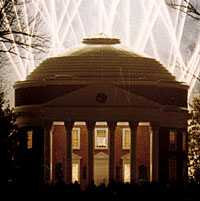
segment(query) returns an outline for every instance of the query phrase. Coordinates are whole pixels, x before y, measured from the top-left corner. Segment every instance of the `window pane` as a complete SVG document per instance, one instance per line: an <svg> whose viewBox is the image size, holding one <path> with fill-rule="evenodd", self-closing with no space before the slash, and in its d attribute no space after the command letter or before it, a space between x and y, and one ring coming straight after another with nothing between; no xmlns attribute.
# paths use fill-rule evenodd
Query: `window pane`
<svg viewBox="0 0 200 201"><path fill-rule="evenodd" d="M123 142L122 145L123 143L123 149L130 149L130 139L131 141L130 129L123 129L123 140L122 138Z"/></svg>
<svg viewBox="0 0 200 201"><path fill-rule="evenodd" d="M79 182L79 163L72 163L72 180L73 184L75 181Z"/></svg>
<svg viewBox="0 0 200 201"><path fill-rule="evenodd" d="M106 135L106 131L104 130L97 130L97 133L98 137L105 137Z"/></svg>
<svg viewBox="0 0 200 201"><path fill-rule="evenodd" d="M27 134L27 149L32 149L32 131L28 131Z"/></svg>
<svg viewBox="0 0 200 201"><path fill-rule="evenodd" d="M176 131L171 130L169 134L169 151L176 151L177 147L177 135Z"/></svg>
<svg viewBox="0 0 200 201"><path fill-rule="evenodd" d="M107 146L108 142L107 137L107 130L106 128L102 128L100 129L96 129L96 133L95 144L96 148L107 148L108 144Z"/></svg>
<svg viewBox="0 0 200 201"><path fill-rule="evenodd" d="M130 182L130 164L128 163L124 163L124 180L125 184L126 182Z"/></svg>
<svg viewBox="0 0 200 201"><path fill-rule="evenodd" d="M172 144L176 143L176 132L174 131L170 131L170 137L169 135L170 139L170 144Z"/></svg>
<svg viewBox="0 0 200 201"><path fill-rule="evenodd" d="M80 130L78 129L73 129L72 132L72 148L75 149L80 149Z"/></svg>

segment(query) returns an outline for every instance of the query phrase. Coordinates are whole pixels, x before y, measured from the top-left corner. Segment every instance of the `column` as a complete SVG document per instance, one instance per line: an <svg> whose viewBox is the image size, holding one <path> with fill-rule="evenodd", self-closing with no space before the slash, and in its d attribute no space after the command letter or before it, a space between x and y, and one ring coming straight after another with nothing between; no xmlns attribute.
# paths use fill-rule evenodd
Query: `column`
<svg viewBox="0 0 200 201"><path fill-rule="evenodd" d="M151 143L152 141L152 153L151 151L152 157L152 168L151 177L151 181L157 182L159 178L159 126L157 124L153 123L151 123L152 138Z"/></svg>
<svg viewBox="0 0 200 201"><path fill-rule="evenodd" d="M86 122L86 124L88 132L88 152L87 171L88 184L89 186L93 184L94 180L94 157L93 153L94 145L94 136L95 122L93 121L90 121Z"/></svg>
<svg viewBox="0 0 200 201"><path fill-rule="evenodd" d="M44 124L44 181L47 182L51 182L51 169L50 171L51 167L51 163L52 161L50 160L51 150L52 152L50 145L50 133L52 126L52 122L48 121L45 121Z"/></svg>
<svg viewBox="0 0 200 201"><path fill-rule="evenodd" d="M20 128L19 131L20 134L18 135L19 137L20 147L20 151L21 151L25 152L27 149L27 135L28 127L22 127L24 128Z"/></svg>
<svg viewBox="0 0 200 201"><path fill-rule="evenodd" d="M66 136L66 167L65 165L66 169L66 180L67 184L70 184L72 181L72 131L74 123L73 121L65 121L64 124L65 124Z"/></svg>
<svg viewBox="0 0 200 201"><path fill-rule="evenodd" d="M26 154L30 151L27 148L27 135L28 127L22 127L24 128L19 128L18 137L19 141L19 145L16 156L15 155L17 162L19 159L21 166L19 170L21 171L16 172L20 175L17 175L21 178L20 179L23 183L32 182L33 178L33 169L32 165L33 157L32 153L31 155ZM6 183L7 181L7 176L3 171L3 175L5 175L6 179ZM7 170L7 165L6 163L4 164L4 163L0 165L5 165L6 165L5 167ZM5 156L7 156L8 152L7 153L6 151ZM32 152L32 148L31 151L29 152ZM7 149L6 150L7 152Z"/></svg>
<svg viewBox="0 0 200 201"><path fill-rule="evenodd" d="M184 172L184 161L183 146L183 129L177 129L177 179L179 182L183 182Z"/></svg>
<svg viewBox="0 0 200 201"><path fill-rule="evenodd" d="M115 181L115 131L117 122L111 121L110 122L106 122L108 123L109 131L109 183L113 183L111 182Z"/></svg>
<svg viewBox="0 0 200 201"><path fill-rule="evenodd" d="M137 130L138 122L129 122L129 124L131 131L131 149L130 160L131 164L130 167L131 167L130 169L131 173L130 171L131 179L131 183L136 183L137 181L137 168L136 161L137 163L136 159L137 149L136 145L137 137Z"/></svg>
<svg viewBox="0 0 200 201"><path fill-rule="evenodd" d="M32 132L33 130L33 135L32 139L33 143L32 154L33 152L33 161L32 165L33 171L33 180L34 184L38 185L43 180L44 176L44 166L43 168L44 160L44 128L41 127L43 126L36 126L38 127L33 127Z"/></svg>
<svg viewBox="0 0 200 201"><path fill-rule="evenodd" d="M188 162L188 132L186 127L184 130L185 140L184 138L185 143L184 158L184 168L185 166L184 171L184 181L187 182L188 182L188 164L187 166Z"/></svg>

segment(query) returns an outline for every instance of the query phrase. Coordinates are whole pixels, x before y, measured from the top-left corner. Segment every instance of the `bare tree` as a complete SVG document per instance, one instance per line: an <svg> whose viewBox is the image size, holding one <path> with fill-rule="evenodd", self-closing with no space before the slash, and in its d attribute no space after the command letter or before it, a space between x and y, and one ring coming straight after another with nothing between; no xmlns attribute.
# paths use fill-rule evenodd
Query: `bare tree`
<svg viewBox="0 0 200 201"><path fill-rule="evenodd" d="M9 53L20 56L20 57L24 58L23 52L29 50L40 51L38 52L44 51L44 45L47 40L46 36L36 32L39 27L40 21L39 16L30 13L26 17L24 11L24 6L31 3L29 0L0 0L0 56L4 55L4 53Z"/></svg>
<svg viewBox="0 0 200 201"><path fill-rule="evenodd" d="M180 11L185 13L192 18L198 21L200 21L200 8L198 8L198 6L188 0L183 0L181 4L179 4L177 0L166 0L167 5L175 9L181 10Z"/></svg>

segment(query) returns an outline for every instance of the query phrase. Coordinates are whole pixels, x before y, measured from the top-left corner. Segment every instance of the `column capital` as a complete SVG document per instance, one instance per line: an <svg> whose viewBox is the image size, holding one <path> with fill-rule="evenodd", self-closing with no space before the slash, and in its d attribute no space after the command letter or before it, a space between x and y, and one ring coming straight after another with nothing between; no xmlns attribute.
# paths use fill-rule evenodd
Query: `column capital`
<svg viewBox="0 0 200 201"><path fill-rule="evenodd" d="M117 125L117 121L107 121L107 124L109 128L109 130L115 130Z"/></svg>
<svg viewBox="0 0 200 201"><path fill-rule="evenodd" d="M129 126L131 130L137 129L137 128L139 124L139 122L137 121L129 121Z"/></svg>
<svg viewBox="0 0 200 201"><path fill-rule="evenodd" d="M160 128L160 123L158 122L152 121L151 123L150 121L150 126L153 128Z"/></svg>
<svg viewBox="0 0 200 201"><path fill-rule="evenodd" d="M160 125L158 122L150 122L150 126L151 130L155 136L156 135L159 133Z"/></svg>
<svg viewBox="0 0 200 201"><path fill-rule="evenodd" d="M88 130L89 132L89 130L93 130L95 128L96 122L97 121L86 121L86 126Z"/></svg>
<svg viewBox="0 0 200 201"><path fill-rule="evenodd" d="M72 130L72 129L74 125L74 121L69 120L65 120L67 121L64 121L64 123L66 130Z"/></svg>
<svg viewBox="0 0 200 201"><path fill-rule="evenodd" d="M44 120L43 123L43 125L44 129L49 130L50 130L53 124L53 121L48 120Z"/></svg>

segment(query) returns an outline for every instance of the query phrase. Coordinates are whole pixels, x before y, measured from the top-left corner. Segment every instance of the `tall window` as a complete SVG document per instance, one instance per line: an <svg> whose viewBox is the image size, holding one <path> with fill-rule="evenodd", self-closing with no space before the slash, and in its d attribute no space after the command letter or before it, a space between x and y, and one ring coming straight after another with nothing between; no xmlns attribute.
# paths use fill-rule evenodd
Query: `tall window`
<svg viewBox="0 0 200 201"><path fill-rule="evenodd" d="M32 131L28 131L27 134L27 149L32 149L32 144L33 146L32 140L33 134L32 136Z"/></svg>
<svg viewBox="0 0 200 201"><path fill-rule="evenodd" d="M73 128L72 133L72 149L80 149L80 128Z"/></svg>
<svg viewBox="0 0 200 201"><path fill-rule="evenodd" d="M169 175L169 180L171 181L175 181L177 176L177 166L176 159L169 159L168 163Z"/></svg>
<svg viewBox="0 0 200 201"><path fill-rule="evenodd" d="M95 131L95 149L107 149L108 147L108 128L96 128Z"/></svg>
<svg viewBox="0 0 200 201"><path fill-rule="evenodd" d="M124 128L122 134L122 148L124 149L128 149L129 151L130 147L130 143L131 139L130 129L128 128Z"/></svg>
<svg viewBox="0 0 200 201"><path fill-rule="evenodd" d="M176 151L177 149L177 134L175 130L170 130L169 135L169 151Z"/></svg>
<svg viewBox="0 0 200 201"><path fill-rule="evenodd" d="M124 162L123 167L123 177L124 183L127 183L128 182L129 184L130 180L130 163L126 162Z"/></svg>
<svg viewBox="0 0 200 201"><path fill-rule="evenodd" d="M78 160L77 162L73 162L72 165L72 180L73 184L75 181L79 182L79 176L80 170L79 172L80 169Z"/></svg>

